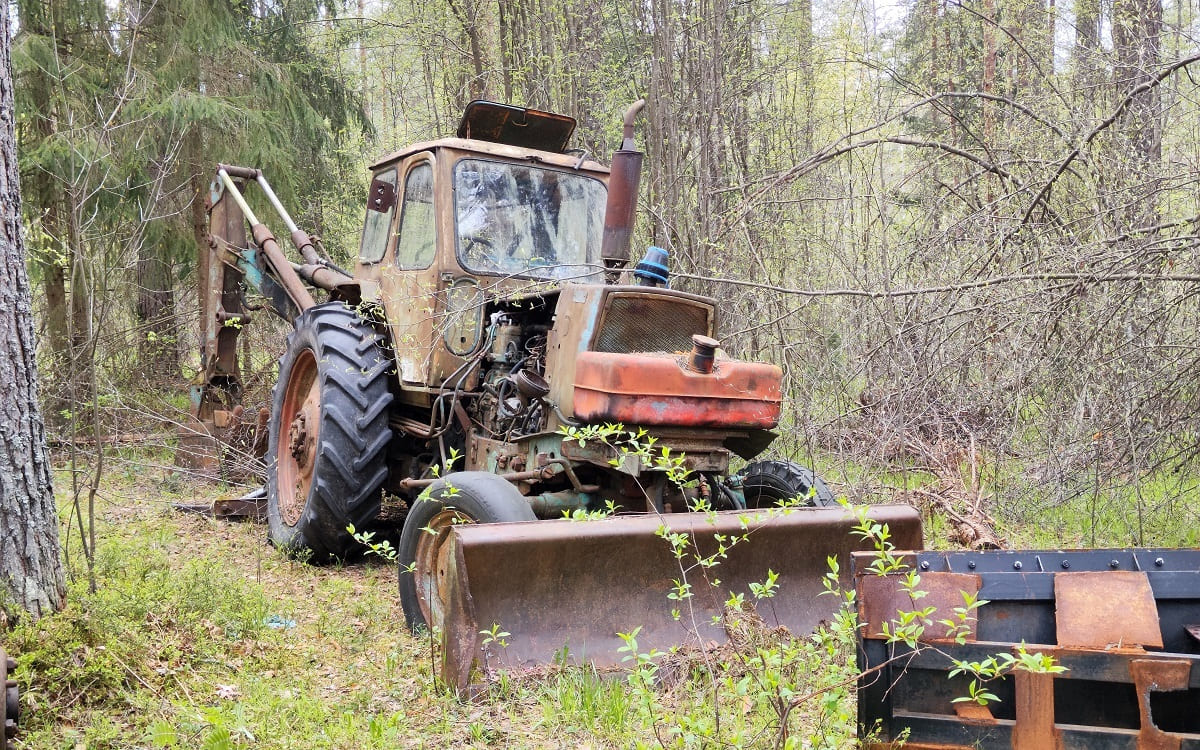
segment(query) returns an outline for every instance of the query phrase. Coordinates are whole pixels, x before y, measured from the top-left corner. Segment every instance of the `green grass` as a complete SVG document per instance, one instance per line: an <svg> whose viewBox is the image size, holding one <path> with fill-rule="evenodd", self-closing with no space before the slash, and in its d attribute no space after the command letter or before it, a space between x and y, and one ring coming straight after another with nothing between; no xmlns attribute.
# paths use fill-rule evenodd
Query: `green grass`
<svg viewBox="0 0 1200 750"><path fill-rule="evenodd" d="M172 504L222 495L218 486L183 482L163 471L140 466L128 451L113 455L99 495L95 565L97 591L89 591L76 525L72 525L69 607L36 623L21 622L4 636L4 648L17 659L23 709L19 747L34 750L69 748L418 748L469 747L558 748L568 741L581 747L624 747L653 738L652 730L635 720L621 679L601 679L588 669L561 669L544 679L505 677L476 702L463 702L447 694L433 679L431 644L405 629L394 566L371 560L345 566L313 567L285 559L266 543L262 525L220 522L171 509ZM61 518L71 517L68 475L57 475Z"/></svg>
<svg viewBox="0 0 1200 750"><path fill-rule="evenodd" d="M393 566L373 559L347 566L313 567L285 559L268 545L261 525L221 522L172 510L173 502L193 503L239 490L189 482L171 474L162 455L122 450L111 455L97 505L96 592L89 591L76 525L71 525L69 607L36 623L20 622L4 635L3 646L17 661L23 708L19 748L34 750L129 748L563 748L708 747L720 742L739 747L774 747L778 735L775 696L814 694L788 716L792 747L850 747L854 741L853 694L843 683L852 672L853 650L846 642L781 639L770 631L748 633L739 647L710 654L707 661L689 653L670 656L651 691L638 690L622 676L602 676L585 667L551 667L530 675L503 674L471 702L448 695L434 680L432 643L406 631ZM1142 482L1140 501L1129 487L1117 487L1005 516L1002 532L1016 547L1086 546L1095 530L1098 544L1129 545L1131 531L1139 527L1148 545L1196 543L1178 477ZM62 519L72 518L68 477L57 475ZM926 539L944 547L945 525L937 518L926 520ZM869 484L890 486L892 477L864 474Z"/></svg>
<svg viewBox="0 0 1200 750"><path fill-rule="evenodd" d="M103 489L96 558L97 592L90 593L81 565L73 565L68 607L58 615L19 625L5 637L5 648L17 657L23 707L21 748L125 748L176 747L365 748L469 746L473 725L495 726L492 715L441 694L431 678L427 644L404 632L393 567L371 563L318 569L284 559L266 544L262 526L222 523L172 510L170 502L215 492L203 484L164 493L160 482L115 471ZM77 539L72 541L72 560L81 560Z"/></svg>
<svg viewBox="0 0 1200 750"><path fill-rule="evenodd" d="M96 592L90 592L76 525L71 525L69 604L64 611L34 623L20 622L4 636L4 648L17 659L23 709L19 747L30 750L130 748L561 748L657 747L661 736L669 747L706 747L714 730L713 678L688 657L680 655L671 683L640 699L622 676L600 675L588 667L550 667L529 675L501 675L474 701L462 701L446 693L434 679L431 640L411 635L404 626L394 566L372 559L347 566L314 567L287 560L267 544L262 525L221 522L171 509L174 502L191 503L237 491L183 480L169 473L160 454L139 456L125 448L110 455L97 506ZM774 747L775 731L769 702L747 697L746 669L735 664L720 679L721 736L743 747ZM818 685L821 663L847 663L845 652L831 662L803 639L803 667L790 668L808 690ZM68 475L57 475L61 518L72 518ZM819 706L792 714L795 723L827 712ZM843 716L853 711L842 690L834 700ZM833 734L849 742L845 724Z"/></svg>

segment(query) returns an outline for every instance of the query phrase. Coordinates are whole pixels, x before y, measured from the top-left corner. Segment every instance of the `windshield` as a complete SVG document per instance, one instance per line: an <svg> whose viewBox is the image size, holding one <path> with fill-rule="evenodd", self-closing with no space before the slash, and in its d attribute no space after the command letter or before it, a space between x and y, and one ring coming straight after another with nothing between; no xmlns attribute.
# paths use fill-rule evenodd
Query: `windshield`
<svg viewBox="0 0 1200 750"><path fill-rule="evenodd" d="M455 165L454 174L458 258L465 268L475 272L527 276L546 279L569 279L592 280L602 270L601 245L607 188L600 180L576 173L465 158Z"/></svg>

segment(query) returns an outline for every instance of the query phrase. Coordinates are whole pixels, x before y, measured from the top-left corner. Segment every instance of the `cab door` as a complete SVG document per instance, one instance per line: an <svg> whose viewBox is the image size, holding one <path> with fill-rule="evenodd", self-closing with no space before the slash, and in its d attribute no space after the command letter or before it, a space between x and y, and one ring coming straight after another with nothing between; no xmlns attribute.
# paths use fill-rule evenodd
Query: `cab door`
<svg viewBox="0 0 1200 750"><path fill-rule="evenodd" d="M397 222L392 249L380 264L379 279L380 291L392 335L399 378L402 384L420 389L430 384L430 369L435 343L439 284L436 255L438 237L434 197L435 170L432 155L423 153L401 162L398 169ZM428 400L413 393L405 399L422 402Z"/></svg>

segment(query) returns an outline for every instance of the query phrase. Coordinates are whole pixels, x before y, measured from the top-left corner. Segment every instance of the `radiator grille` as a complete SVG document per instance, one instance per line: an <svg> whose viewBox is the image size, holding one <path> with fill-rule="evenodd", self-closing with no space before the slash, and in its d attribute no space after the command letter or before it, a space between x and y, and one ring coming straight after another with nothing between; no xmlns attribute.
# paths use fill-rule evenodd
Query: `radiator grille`
<svg viewBox="0 0 1200 750"><path fill-rule="evenodd" d="M591 347L594 351L611 353L686 352L692 348L691 338L693 334L711 335L710 321L712 310L709 306L676 298L645 295L611 295L608 300L600 329Z"/></svg>

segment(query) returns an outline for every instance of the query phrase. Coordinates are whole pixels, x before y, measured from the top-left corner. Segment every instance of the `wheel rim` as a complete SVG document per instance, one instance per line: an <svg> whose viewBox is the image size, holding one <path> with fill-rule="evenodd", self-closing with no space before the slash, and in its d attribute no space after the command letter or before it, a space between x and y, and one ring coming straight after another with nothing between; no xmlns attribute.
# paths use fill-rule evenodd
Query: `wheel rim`
<svg viewBox="0 0 1200 750"><path fill-rule="evenodd" d="M276 453L278 506L282 519L288 526L295 526L303 516L312 484L319 440L320 414L320 395L317 362L312 351L306 349L299 354L292 364L279 417L279 434Z"/></svg>
<svg viewBox="0 0 1200 750"><path fill-rule="evenodd" d="M444 509L435 514L424 529L419 530L420 536L417 543L414 572L420 609L427 625L432 629L441 629L446 607L447 571L451 546L449 540L452 527L465 523L474 523L474 519L458 510Z"/></svg>

